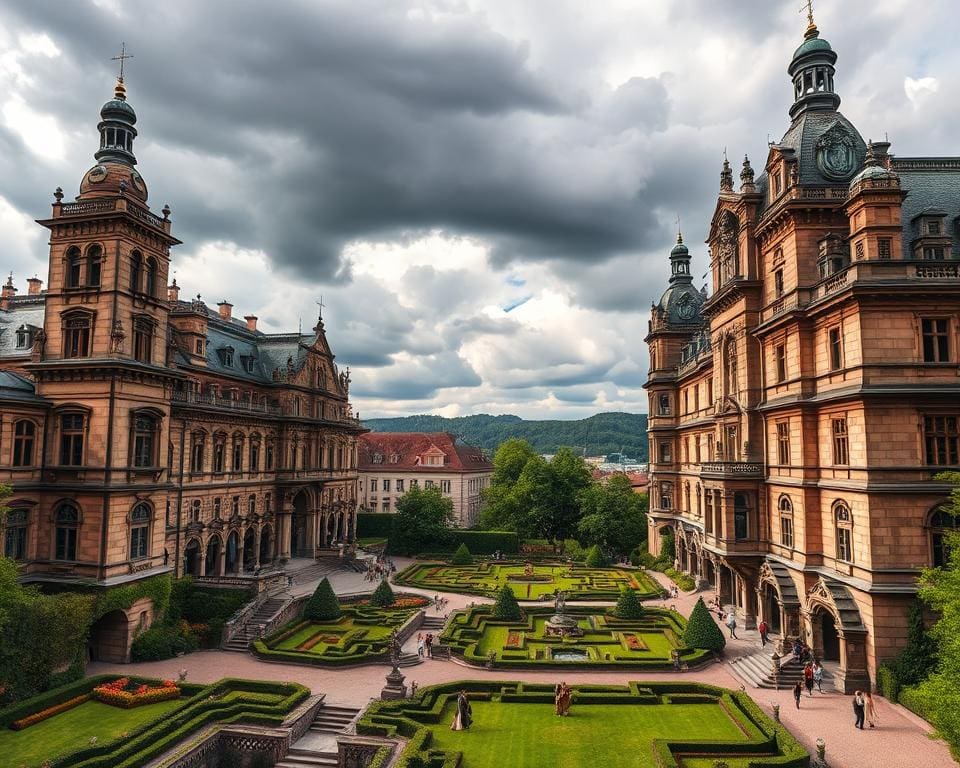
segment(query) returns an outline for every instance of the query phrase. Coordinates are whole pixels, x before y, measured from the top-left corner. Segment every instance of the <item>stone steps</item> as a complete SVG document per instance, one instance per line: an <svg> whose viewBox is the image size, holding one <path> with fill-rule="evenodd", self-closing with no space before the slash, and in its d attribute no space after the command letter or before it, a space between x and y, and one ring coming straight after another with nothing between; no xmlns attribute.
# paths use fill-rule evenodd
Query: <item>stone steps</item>
<svg viewBox="0 0 960 768"><path fill-rule="evenodd" d="M269 598L251 615L248 620L228 642L221 647L225 650L239 652L246 652L249 648L250 644L256 636L256 626L265 624L282 608L286 601L281 598Z"/></svg>
<svg viewBox="0 0 960 768"><path fill-rule="evenodd" d="M803 665L797 662L791 661L781 663L779 679L775 680L773 674L772 657L773 649L769 650L758 651L735 659L729 663L730 670L744 683L756 688L767 689L790 689L798 682L804 682ZM832 685L832 676L824 669L823 686Z"/></svg>
<svg viewBox="0 0 960 768"><path fill-rule="evenodd" d="M431 632L436 635L446 626L446 619L441 616L436 616L426 615L419 629L419 631L426 633Z"/></svg>
<svg viewBox="0 0 960 768"><path fill-rule="evenodd" d="M321 707L310 727L310 731L331 733L344 734L360 713L358 708L325 705Z"/></svg>
<svg viewBox="0 0 960 768"><path fill-rule="evenodd" d="M338 764L338 754L333 752L318 752L306 749L292 748L284 758L275 764L275 768L336 768Z"/></svg>
<svg viewBox="0 0 960 768"><path fill-rule="evenodd" d="M410 667L423 663L423 659L415 653L402 653L399 658L397 666L401 668Z"/></svg>

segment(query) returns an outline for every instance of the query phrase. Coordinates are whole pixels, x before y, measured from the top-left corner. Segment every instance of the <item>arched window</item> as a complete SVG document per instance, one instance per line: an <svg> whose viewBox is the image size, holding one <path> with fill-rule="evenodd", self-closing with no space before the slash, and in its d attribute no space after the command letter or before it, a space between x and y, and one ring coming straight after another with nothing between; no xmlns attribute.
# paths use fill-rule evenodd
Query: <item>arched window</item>
<svg viewBox="0 0 960 768"><path fill-rule="evenodd" d="M793 510L792 503L789 496L785 495L781 495L778 503L778 507L780 519L780 539L783 546L792 548L794 544L793 519Z"/></svg>
<svg viewBox="0 0 960 768"><path fill-rule="evenodd" d="M259 434L254 433L250 438L249 455L249 462L248 471L253 472L258 472L260 463L260 450L261 438Z"/></svg>
<svg viewBox="0 0 960 768"><path fill-rule="evenodd" d="M140 362L148 364L151 362L152 355L154 328L154 323L150 318L141 316L134 318L133 325L133 347L134 359Z"/></svg>
<svg viewBox="0 0 960 768"><path fill-rule="evenodd" d="M158 427L158 422L156 418L148 414L135 414L133 420L133 466L139 468L151 468L158 465L156 452Z"/></svg>
<svg viewBox="0 0 960 768"><path fill-rule="evenodd" d="M235 472L242 472L243 456L243 449L244 437L242 433L234 433L232 440L232 470Z"/></svg>
<svg viewBox="0 0 960 768"><path fill-rule="evenodd" d="M256 495L252 494L248 498L248 515L253 516L256 512Z"/></svg>
<svg viewBox="0 0 960 768"><path fill-rule="evenodd" d="M157 275L157 262L152 256L146 260L146 274L145 293L151 297L156 297Z"/></svg>
<svg viewBox="0 0 960 768"><path fill-rule="evenodd" d="M202 473L204 466L205 440L205 433L201 432L194 432L191 436L191 452L190 469L191 473Z"/></svg>
<svg viewBox="0 0 960 768"><path fill-rule="evenodd" d="M222 433L214 434L213 453L213 473L220 474L224 473L225 467L226 435Z"/></svg>
<svg viewBox="0 0 960 768"><path fill-rule="evenodd" d="M101 282L102 262L103 251L100 245L94 244L87 249L87 267L86 282L89 287L99 287Z"/></svg>
<svg viewBox="0 0 960 768"><path fill-rule="evenodd" d="M5 530L4 535L4 556L13 560L21 560L26 559L27 529L28 519L28 510L23 507L12 507L7 514L4 523Z"/></svg>
<svg viewBox="0 0 960 768"><path fill-rule="evenodd" d="M275 464L275 444L273 440L268 438L265 444L265 471L273 471Z"/></svg>
<svg viewBox="0 0 960 768"><path fill-rule="evenodd" d="M14 423L14 433L12 463L13 467L27 467L34 465L34 449L36 430L36 424L29 420L20 420Z"/></svg>
<svg viewBox="0 0 960 768"><path fill-rule="evenodd" d="M63 561L73 561L77 559L77 535L80 517L78 508L71 502L60 504L55 513L55 559Z"/></svg>
<svg viewBox="0 0 960 768"><path fill-rule="evenodd" d="M143 256L139 251L134 250L131 254L130 288L132 292L137 293L141 292L142 286Z"/></svg>
<svg viewBox="0 0 960 768"><path fill-rule="evenodd" d="M68 249L66 256L65 287L72 288L80 287L81 283L81 250L75 246Z"/></svg>
<svg viewBox="0 0 960 768"><path fill-rule="evenodd" d="M852 535L852 516L849 507L843 502L837 502L834 506L835 527L836 535L836 556L838 560L846 562L854 562Z"/></svg>
<svg viewBox="0 0 960 768"><path fill-rule="evenodd" d="M198 498L191 501L190 512L190 523L198 523L201 517L202 503Z"/></svg>
<svg viewBox="0 0 960 768"><path fill-rule="evenodd" d="M63 317L63 358L80 358L89 356L91 343L92 319L90 313L79 311L66 313Z"/></svg>
<svg viewBox="0 0 960 768"><path fill-rule="evenodd" d="M152 511L148 503L142 502L134 507L131 513L130 546L130 552L129 556L131 560L141 559L149 556L149 536Z"/></svg>
<svg viewBox="0 0 960 768"><path fill-rule="evenodd" d="M733 396L737 394L738 390L738 370L736 341L732 336L726 340L724 347L725 379L726 396Z"/></svg>
<svg viewBox="0 0 960 768"><path fill-rule="evenodd" d="M951 514L941 507L933 511L930 516L928 526L930 530L930 535L933 567L944 567L948 565L950 553L950 540L951 534L960 534L960 517Z"/></svg>

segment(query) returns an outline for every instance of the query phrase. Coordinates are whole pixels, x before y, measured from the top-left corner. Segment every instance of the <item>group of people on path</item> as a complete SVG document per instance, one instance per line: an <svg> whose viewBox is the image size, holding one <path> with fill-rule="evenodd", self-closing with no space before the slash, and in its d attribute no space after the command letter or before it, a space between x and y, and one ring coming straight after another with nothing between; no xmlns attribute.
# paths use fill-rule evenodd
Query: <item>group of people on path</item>
<svg viewBox="0 0 960 768"><path fill-rule="evenodd" d="M797 709L800 709L800 700L802 696L803 689L806 688L809 697L813 697L813 687L816 686L818 692L822 694L823 667L817 659L811 661L807 661L803 669L803 682L798 681L793 688L793 693Z"/></svg>
<svg viewBox="0 0 960 768"><path fill-rule="evenodd" d="M391 573L395 573L397 569L392 560L381 555L374 560L372 559L367 561L367 570L364 577L366 581L378 581L387 578Z"/></svg>
<svg viewBox="0 0 960 768"><path fill-rule="evenodd" d="M416 638L417 646L417 652L419 657L432 658L432 649L434 641L434 635L431 633L426 633L426 636L422 633L418 633Z"/></svg>

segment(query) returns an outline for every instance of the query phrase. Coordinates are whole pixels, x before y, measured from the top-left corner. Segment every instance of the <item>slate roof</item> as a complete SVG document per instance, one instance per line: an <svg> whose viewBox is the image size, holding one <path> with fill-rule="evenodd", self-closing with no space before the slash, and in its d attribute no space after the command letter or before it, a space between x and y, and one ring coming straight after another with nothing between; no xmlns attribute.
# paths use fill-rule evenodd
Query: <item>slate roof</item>
<svg viewBox="0 0 960 768"><path fill-rule="evenodd" d="M0 370L0 400L10 400L40 403L46 403L46 400L35 393L35 386L30 380L12 371Z"/></svg>
<svg viewBox="0 0 960 768"><path fill-rule="evenodd" d="M836 123L840 123L854 139L856 146L856 160L851 177L863 167L866 151L866 144L855 126L841 113L832 111L808 110L797 116L779 143L779 147L793 150L799 158L799 183L803 185L814 185L835 186L844 182L825 178L821 173L816 162L815 153L817 141Z"/></svg>
<svg viewBox="0 0 960 768"><path fill-rule="evenodd" d="M902 204L903 250L905 255L911 252L911 242L920 236L919 222L913 220L926 211L938 210L947 214L944 234L952 240L952 258L960 258L960 240L958 230L960 226L960 157L928 158L918 158L894 157L892 161L893 170L900 176L901 188L908 192Z"/></svg>
<svg viewBox="0 0 960 768"><path fill-rule="evenodd" d="M30 356L30 349L16 348L16 329L25 324L39 328L43 328L44 318L44 296L40 295L29 295L13 297L10 302L10 309L6 311L0 311L0 360L5 358Z"/></svg>
<svg viewBox="0 0 960 768"><path fill-rule="evenodd" d="M434 473L441 471L477 472L492 471L493 466L481 449L461 443L454 434L443 432L430 433L416 432L404 432L396 433L377 432L361 435L358 441L358 467L360 471L394 471ZM419 456L438 448L445 456L443 466L419 464ZM381 461L374 461L379 454Z"/></svg>

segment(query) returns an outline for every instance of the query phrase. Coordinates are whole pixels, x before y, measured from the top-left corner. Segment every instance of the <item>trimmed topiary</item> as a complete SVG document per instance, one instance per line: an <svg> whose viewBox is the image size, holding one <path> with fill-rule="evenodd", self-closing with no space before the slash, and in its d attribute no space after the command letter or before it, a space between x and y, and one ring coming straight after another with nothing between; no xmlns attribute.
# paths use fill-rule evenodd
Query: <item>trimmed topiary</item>
<svg viewBox="0 0 960 768"><path fill-rule="evenodd" d="M615 608L613 612L616 617L623 619L637 619L641 618L643 611L642 604L635 590L627 588L624 588L621 592Z"/></svg>
<svg viewBox="0 0 960 768"><path fill-rule="evenodd" d="M303 615L305 619L317 621L332 621L340 618L342 614L338 600L326 576L318 585L313 595L306 604Z"/></svg>
<svg viewBox="0 0 960 768"><path fill-rule="evenodd" d="M594 544L588 551L585 560L585 565L588 567L604 567L608 565L607 559L598 545Z"/></svg>
<svg viewBox="0 0 960 768"><path fill-rule="evenodd" d="M689 647L713 651L720 653L725 646L725 639L720 629L709 612L701 596L696 603L690 615L683 637L684 644Z"/></svg>
<svg viewBox="0 0 960 768"><path fill-rule="evenodd" d="M505 620L519 620L522 616L520 608L514 593L509 585L505 585L499 590L493 610L493 616L498 619Z"/></svg>
<svg viewBox="0 0 960 768"><path fill-rule="evenodd" d="M386 579L382 579L370 598L370 603L375 606L380 607L388 607L394 604L396 598L389 584Z"/></svg>
<svg viewBox="0 0 960 768"><path fill-rule="evenodd" d="M474 561L471 552L465 543L461 543L454 554L450 561L451 565L460 566L471 565Z"/></svg>

